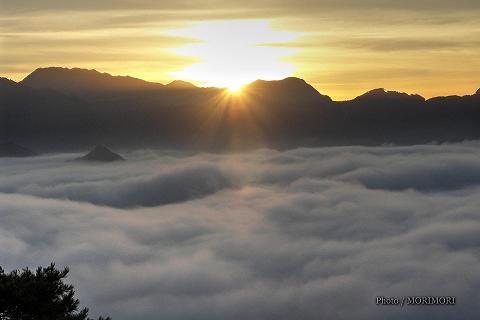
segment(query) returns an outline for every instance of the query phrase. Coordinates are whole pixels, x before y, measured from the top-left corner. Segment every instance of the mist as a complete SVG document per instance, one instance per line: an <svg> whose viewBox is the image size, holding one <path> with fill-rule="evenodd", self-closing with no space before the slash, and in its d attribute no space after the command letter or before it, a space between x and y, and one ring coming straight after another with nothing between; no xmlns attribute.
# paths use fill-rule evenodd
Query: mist
<svg viewBox="0 0 480 320"><path fill-rule="evenodd" d="M70 161L81 155L74 153L52 154L20 159L0 158L0 264L7 270L56 262L71 269L70 278L82 303L90 308L92 314L107 314L116 320L139 319L415 319L471 319L480 317L480 254L480 221L478 215L480 204L480 145L477 141L453 144L412 146L304 148L282 151L265 149L231 154L191 153L151 150L123 152L127 161L105 164ZM456 295L457 306L376 306L375 296Z"/></svg>

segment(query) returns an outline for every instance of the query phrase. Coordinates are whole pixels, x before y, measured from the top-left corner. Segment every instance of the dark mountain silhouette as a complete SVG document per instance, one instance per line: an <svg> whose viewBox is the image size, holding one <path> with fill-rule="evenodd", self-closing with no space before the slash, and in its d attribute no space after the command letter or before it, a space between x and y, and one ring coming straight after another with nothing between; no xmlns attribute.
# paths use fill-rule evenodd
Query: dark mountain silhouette
<svg viewBox="0 0 480 320"><path fill-rule="evenodd" d="M380 104L385 105L386 102L393 104L399 103L403 104L408 102L409 103L421 103L425 101L423 97L415 94L411 95L405 93L394 91L387 91L383 88L379 88L367 92L355 98L353 101L364 104Z"/></svg>
<svg viewBox="0 0 480 320"><path fill-rule="evenodd" d="M281 80L268 81L262 80L257 80L252 83L245 86L241 91L245 94L264 101L275 101L278 103L290 103L294 102L299 103L326 103L331 102L330 97L321 94L314 88L302 79L292 77Z"/></svg>
<svg viewBox="0 0 480 320"><path fill-rule="evenodd" d="M456 141L480 138L480 94L461 96L438 97L426 100L422 96L380 89L375 89L349 101L334 101L320 93L302 79L290 78L274 81L259 80L245 86L240 95L232 96L225 89L196 87L179 81L166 85L151 83L128 77L116 77L92 70L48 68L37 70L18 84L6 79L0 79L0 139L27 142L43 149L79 149L102 141L113 146L192 148L207 150L223 150L254 147L286 148L305 146L404 144Z"/></svg>
<svg viewBox="0 0 480 320"><path fill-rule="evenodd" d="M109 149L106 147L102 145L97 145L99 146L94 147L94 149L85 155L81 157L77 158L77 160L89 161L104 162L110 162L122 160L126 160L121 156L113 152Z"/></svg>
<svg viewBox="0 0 480 320"><path fill-rule="evenodd" d="M38 154L33 151L17 144L12 142L6 142L4 143L0 143L0 157L26 157L35 156Z"/></svg>
<svg viewBox="0 0 480 320"><path fill-rule="evenodd" d="M480 95L480 87L476 92L475 94L478 95Z"/></svg>
<svg viewBox="0 0 480 320"><path fill-rule="evenodd" d="M15 87L16 83L15 81L2 77L0 77L0 89L3 88L11 88Z"/></svg>
<svg viewBox="0 0 480 320"><path fill-rule="evenodd" d="M101 73L95 70L90 70L75 68L71 69L58 67L51 67L47 68L38 68L19 83L32 88L41 89L46 88L69 94L82 94L104 92L131 91L140 90L149 90L163 88L162 84L149 82L127 76L113 76L107 73Z"/></svg>
<svg viewBox="0 0 480 320"><path fill-rule="evenodd" d="M169 88L188 89L198 88L196 86L191 83L185 81L179 80L175 80L165 85L165 86Z"/></svg>

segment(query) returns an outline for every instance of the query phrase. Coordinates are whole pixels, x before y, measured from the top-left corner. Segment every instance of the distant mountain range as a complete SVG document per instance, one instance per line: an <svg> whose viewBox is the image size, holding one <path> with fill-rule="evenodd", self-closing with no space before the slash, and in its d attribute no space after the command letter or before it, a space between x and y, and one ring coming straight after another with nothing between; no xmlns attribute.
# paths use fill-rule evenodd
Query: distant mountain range
<svg viewBox="0 0 480 320"><path fill-rule="evenodd" d="M45 149L81 149L91 145L106 144L114 146L141 147L195 148L205 150L228 150L253 147L285 148L308 146L403 144L455 141L480 138L480 90L473 95L438 97L426 100L421 96L380 89L372 90L350 101L335 101L322 94L303 80L293 77L275 81L258 80L244 87L238 96L230 95L227 90L219 88L201 88L184 81L175 81L167 85L149 82L131 77L115 76L93 70L58 68L38 68L19 83L0 77L0 141L19 141Z"/></svg>

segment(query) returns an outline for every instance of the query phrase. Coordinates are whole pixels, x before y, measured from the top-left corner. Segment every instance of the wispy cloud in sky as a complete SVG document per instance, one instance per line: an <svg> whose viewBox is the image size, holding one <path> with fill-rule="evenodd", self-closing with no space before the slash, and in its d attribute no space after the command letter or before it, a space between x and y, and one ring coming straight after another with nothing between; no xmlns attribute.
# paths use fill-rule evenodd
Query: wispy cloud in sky
<svg viewBox="0 0 480 320"><path fill-rule="evenodd" d="M87 1L80 2L43 0L39 1L0 1L0 67L3 75L19 80L37 67L53 65L94 68L116 74L127 74L149 80L166 82L199 61L195 58L176 54L169 49L195 44L192 39L169 35L169 31L189 27L191 23L220 22L250 19L267 22L273 30L303 33L289 46L299 49L298 53L282 60L294 66L289 72L306 80L319 90L337 99L350 98L372 88L379 87L419 93L426 97L449 94L466 94L478 88L478 74L480 70L480 45L477 40L480 34L479 1L346 1L232 1L211 1L204 3L193 1ZM185 79L201 83L199 79ZM246 29L246 35L253 34Z"/></svg>

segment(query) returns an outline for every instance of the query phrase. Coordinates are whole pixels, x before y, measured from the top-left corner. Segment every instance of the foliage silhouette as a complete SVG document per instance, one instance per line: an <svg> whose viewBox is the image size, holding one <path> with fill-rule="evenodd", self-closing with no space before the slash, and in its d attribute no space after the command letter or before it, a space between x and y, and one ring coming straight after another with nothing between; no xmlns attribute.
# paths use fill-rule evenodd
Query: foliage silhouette
<svg viewBox="0 0 480 320"><path fill-rule="evenodd" d="M93 320L88 317L88 308L79 309L79 300L74 297L75 292L73 286L62 281L68 276L69 269L65 268L61 270L56 269L55 264L51 262L50 266L44 267L38 267L35 272L27 268L20 270L14 270L7 274L0 266L0 320ZM110 320L110 318L99 317L98 320Z"/></svg>

